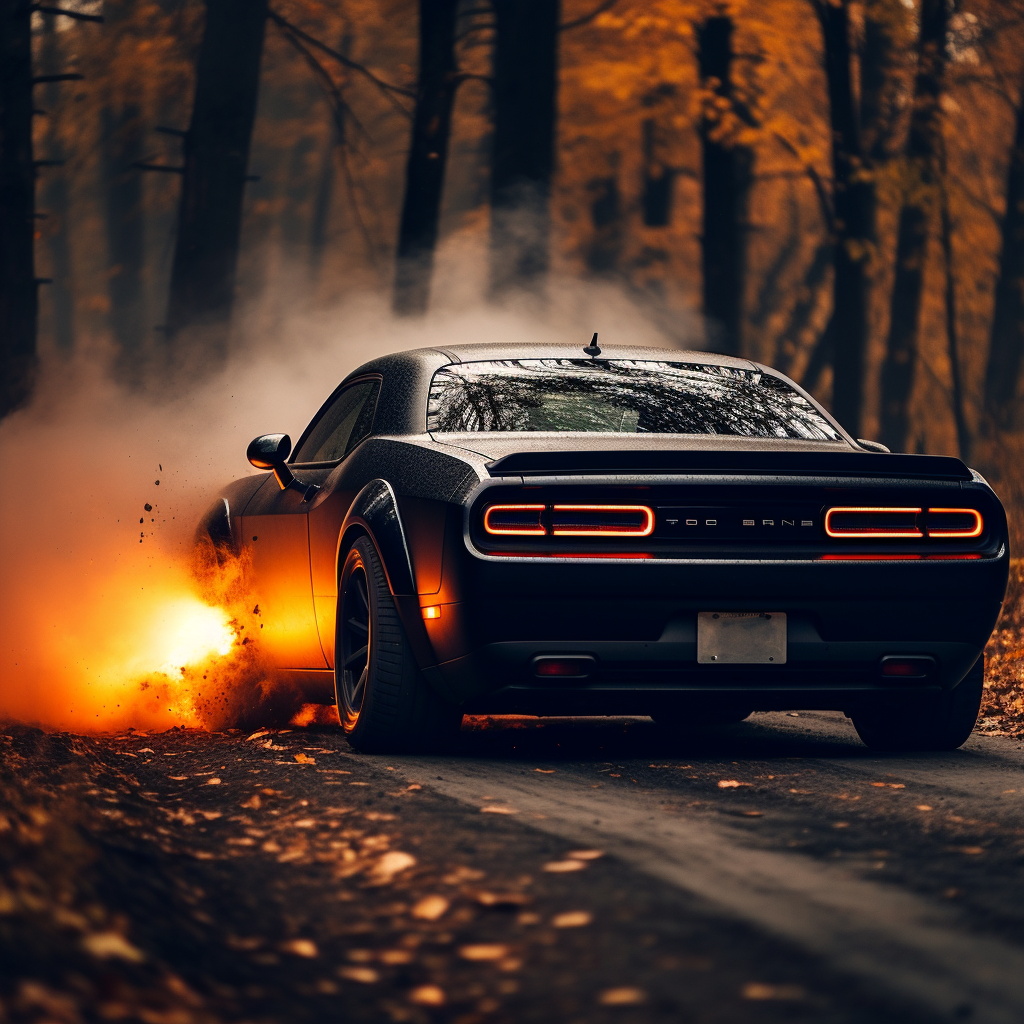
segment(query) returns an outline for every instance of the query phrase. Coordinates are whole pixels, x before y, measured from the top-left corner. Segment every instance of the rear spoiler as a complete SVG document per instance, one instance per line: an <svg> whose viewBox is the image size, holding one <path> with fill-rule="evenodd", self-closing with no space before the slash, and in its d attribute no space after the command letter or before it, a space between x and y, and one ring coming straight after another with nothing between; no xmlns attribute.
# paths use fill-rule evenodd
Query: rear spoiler
<svg viewBox="0 0 1024 1024"><path fill-rule="evenodd" d="M825 476L851 476L971 480L971 472L958 458L942 456L848 452L814 452L671 450L632 449L599 451L541 451L513 453L486 464L491 476L548 476L602 474L612 475L717 473L790 474Z"/></svg>

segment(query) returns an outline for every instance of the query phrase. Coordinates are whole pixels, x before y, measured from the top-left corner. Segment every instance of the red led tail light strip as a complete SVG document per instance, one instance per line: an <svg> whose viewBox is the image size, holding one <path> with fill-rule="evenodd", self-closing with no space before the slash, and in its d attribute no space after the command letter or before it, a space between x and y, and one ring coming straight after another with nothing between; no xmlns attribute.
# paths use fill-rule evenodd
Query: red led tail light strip
<svg viewBox="0 0 1024 1024"><path fill-rule="evenodd" d="M547 531L541 520L542 515L546 508L544 504L505 504L489 506L484 512L483 523L485 531L489 534L497 536L545 536ZM532 514L527 517L531 519L535 513L536 522L524 524L507 523L505 525L492 523L492 518L496 516L500 519L500 513L510 513L509 518L525 514Z"/></svg>
<svg viewBox="0 0 1024 1024"><path fill-rule="evenodd" d="M550 506L539 504L501 504L488 506L483 513L483 527L486 533L493 536L540 536L577 537L647 537L653 532L655 524L654 512L650 507L641 505L559 504ZM544 515L550 507L550 527L545 521Z"/></svg>
<svg viewBox="0 0 1024 1024"><path fill-rule="evenodd" d="M972 539L981 536L984 528L983 516L977 510L968 508L947 508L931 507L927 509L908 507L834 507L827 510L824 521L826 535L833 538L896 539L919 539L924 537L950 539ZM931 526L927 519L923 529L917 516L926 511L929 515L964 516L969 518L969 526ZM908 516L908 521L898 525L865 525L862 521L849 525L843 525L843 517L851 515L867 518L869 524L872 516Z"/></svg>
<svg viewBox="0 0 1024 1024"><path fill-rule="evenodd" d="M975 538L981 535L984 525L982 515L976 509L954 508L928 508L929 514L948 514L963 515L973 517L973 523L968 529L946 528L936 528L928 527L928 537L959 538L965 539Z"/></svg>
<svg viewBox="0 0 1024 1024"><path fill-rule="evenodd" d="M557 504L552 507L553 517L552 532L553 536L596 537L645 537L650 535L654 528L654 514L652 509L646 506L628 505ZM596 521L591 523L560 524L555 521L560 513L573 513L596 514ZM635 524L620 525L601 521L600 517L602 513L607 513L609 517L633 514L639 516L639 522Z"/></svg>
<svg viewBox="0 0 1024 1024"><path fill-rule="evenodd" d="M919 507L834 507L827 510L824 521L825 531L830 538L868 538L875 539L883 537L894 538L916 539L925 536L916 524L916 516L924 510ZM908 525L894 527L886 526L872 526L856 528L845 528L840 525L833 524L833 517L850 514L861 515L898 514L915 516L912 526Z"/></svg>

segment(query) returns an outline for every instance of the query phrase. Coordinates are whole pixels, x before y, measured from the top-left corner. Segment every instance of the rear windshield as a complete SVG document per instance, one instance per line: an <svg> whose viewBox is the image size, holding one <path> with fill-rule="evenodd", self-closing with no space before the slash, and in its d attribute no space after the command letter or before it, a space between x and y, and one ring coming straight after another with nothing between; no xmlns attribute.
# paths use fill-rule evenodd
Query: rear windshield
<svg viewBox="0 0 1024 1024"><path fill-rule="evenodd" d="M818 409L784 380L755 370L677 362L588 359L524 359L451 364L436 372L431 383L426 429L433 432L527 431L573 431L629 433L717 434L748 437L838 441L843 439Z"/></svg>

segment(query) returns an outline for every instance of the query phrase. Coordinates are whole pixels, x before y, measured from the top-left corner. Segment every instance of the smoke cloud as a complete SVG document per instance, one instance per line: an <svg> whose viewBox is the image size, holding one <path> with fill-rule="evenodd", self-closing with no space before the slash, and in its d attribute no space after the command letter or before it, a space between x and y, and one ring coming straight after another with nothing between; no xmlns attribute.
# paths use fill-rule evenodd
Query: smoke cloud
<svg viewBox="0 0 1024 1024"><path fill-rule="evenodd" d="M249 600L232 568L225 576L196 580L191 541L196 521L222 484L253 471L243 458L247 442L260 432L287 431L295 438L338 381L362 362L386 352L435 344L587 341L599 329L603 342L663 345L685 324L665 333L632 301L608 287L577 284L557 289L557 298L541 306L524 299L521 307L466 306L414 321L393 319L381 298L362 298L325 312L290 315L269 330L241 320L247 346L223 370L178 397L126 390L111 379L109 353L82 349L72 358L45 356L33 403L0 423L0 571L0 717L78 731L241 723L240 689L258 687L263 679L256 648L240 645ZM182 645L195 651L196 662L181 672Z"/></svg>

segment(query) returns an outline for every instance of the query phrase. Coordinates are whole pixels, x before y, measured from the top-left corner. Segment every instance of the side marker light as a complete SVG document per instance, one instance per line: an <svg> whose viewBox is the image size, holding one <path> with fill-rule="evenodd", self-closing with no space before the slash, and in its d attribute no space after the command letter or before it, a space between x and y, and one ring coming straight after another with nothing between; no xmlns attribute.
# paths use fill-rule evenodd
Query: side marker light
<svg viewBox="0 0 1024 1024"><path fill-rule="evenodd" d="M435 619L439 619L441 616L441 606L426 606L421 609L423 618L428 620Z"/></svg>

